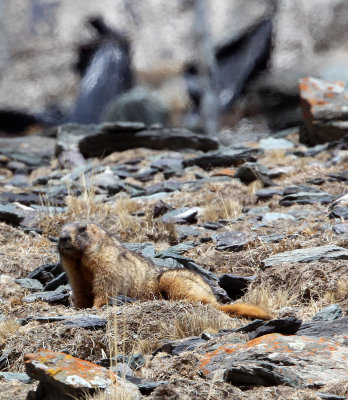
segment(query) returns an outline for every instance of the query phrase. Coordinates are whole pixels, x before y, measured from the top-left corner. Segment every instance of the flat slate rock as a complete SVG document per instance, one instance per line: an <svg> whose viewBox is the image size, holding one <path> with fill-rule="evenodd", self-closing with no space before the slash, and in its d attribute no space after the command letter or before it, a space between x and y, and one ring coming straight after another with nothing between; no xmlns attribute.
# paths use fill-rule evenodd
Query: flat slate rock
<svg viewBox="0 0 348 400"><path fill-rule="evenodd" d="M183 161L183 165L186 169L186 167L195 165L203 169L208 170L218 167L223 167L238 166L242 164L247 161L256 161L255 155L258 155L260 152L256 149L242 149L240 150L234 150L211 152L203 156L201 156L189 159Z"/></svg>
<svg viewBox="0 0 348 400"><path fill-rule="evenodd" d="M295 221L296 219L295 217L289 214L274 212L268 212L264 214L262 218L262 223L268 225L266 224L271 224L276 221L281 220L288 220Z"/></svg>
<svg viewBox="0 0 348 400"><path fill-rule="evenodd" d="M146 187L146 195L151 195L162 192L173 192L179 190L183 184L183 182L176 180L167 180L167 181L156 183Z"/></svg>
<svg viewBox="0 0 348 400"><path fill-rule="evenodd" d="M12 203L17 202L22 204L26 206L29 206L33 204L39 204L39 206L42 202L42 199L38 195L31 193L17 193L7 192L4 192L0 193L0 202L7 203Z"/></svg>
<svg viewBox="0 0 348 400"><path fill-rule="evenodd" d="M332 245L328 245L326 246L298 249L290 251L279 253L269 257L262 262L262 267L265 268L276 266L283 263L297 263L318 261L335 260L348 260L348 250L344 248Z"/></svg>
<svg viewBox="0 0 348 400"><path fill-rule="evenodd" d="M51 304L59 304L68 305L69 303L69 294L67 293L61 293L54 291L49 291L45 292L40 292L32 294L23 298L23 302L24 301L28 303L34 302L39 300L44 301Z"/></svg>
<svg viewBox="0 0 348 400"><path fill-rule="evenodd" d="M50 162L54 155L56 140L52 138L48 138L39 136L25 136L27 137L7 138L0 138L0 154L6 155L12 159L23 162L32 167L37 167L50 164Z"/></svg>
<svg viewBox="0 0 348 400"><path fill-rule="evenodd" d="M144 257L148 257L150 258L155 257L156 253L156 250L152 243L148 242L144 242L146 243L125 243L124 246L125 247L130 250L138 253L144 256Z"/></svg>
<svg viewBox="0 0 348 400"><path fill-rule="evenodd" d="M169 341L165 343L160 347L153 352L153 356L160 352L165 352L171 355L178 355L183 352L186 351L191 351L193 350L204 343L206 343L206 340L201 338L202 337L188 337L190 338L186 338L174 341Z"/></svg>
<svg viewBox="0 0 348 400"><path fill-rule="evenodd" d="M204 222L203 225L204 228L209 230L213 230L215 231L223 227L223 225L216 222L206 221L208 222Z"/></svg>
<svg viewBox="0 0 348 400"><path fill-rule="evenodd" d="M146 360L143 354L139 353L136 353L136 354L129 356L121 354L117 354L117 356L105 358L102 359L95 363L97 364L107 368L111 365L115 365L118 363L123 363L128 365L132 370L136 371L140 369L145 364Z"/></svg>
<svg viewBox="0 0 348 400"><path fill-rule="evenodd" d="M299 235L298 234L284 235L274 234L270 234L272 235L259 235L258 238L261 242L268 243L278 243L283 240L286 239L294 239L299 237ZM263 224L260 225L263 226Z"/></svg>
<svg viewBox="0 0 348 400"><path fill-rule="evenodd" d="M309 179L311 180L306 181L306 183L314 185L323 185L321 184L325 183L325 179L318 177L320 178Z"/></svg>
<svg viewBox="0 0 348 400"><path fill-rule="evenodd" d="M110 297L109 304L109 305L114 306L121 306L128 303L132 303L140 300L135 298L134 298L123 295L119 295L115 297Z"/></svg>
<svg viewBox="0 0 348 400"><path fill-rule="evenodd" d="M250 216L254 216L261 217L267 213L270 212L270 208L267 206L263 207L253 207L249 208L246 212L246 215Z"/></svg>
<svg viewBox="0 0 348 400"><path fill-rule="evenodd" d="M242 344L228 343L220 346L202 356L199 363L199 367L205 377L216 380L222 379L236 386L266 386L285 385L294 387L313 388L319 388L327 384L339 384L345 382L347 378L347 368L348 348L333 340L327 340L323 338L314 338L307 336L299 336L299 330L297 335L283 335L274 333L259 337Z"/></svg>
<svg viewBox="0 0 348 400"><path fill-rule="evenodd" d="M199 207L193 207L191 208L187 207L183 207L172 211L170 211L161 216L160 219L163 222L168 223L172 222L173 223L193 223L197 221L197 216L200 210Z"/></svg>
<svg viewBox="0 0 348 400"><path fill-rule="evenodd" d="M341 307L337 304L333 304L321 310L313 316L312 321L332 321L338 319L342 317L343 311Z"/></svg>
<svg viewBox="0 0 348 400"><path fill-rule="evenodd" d="M296 333L300 327L303 322L295 317L286 317L288 318L275 319L265 322L261 326L257 327L253 332L249 332L249 340L251 340L264 335L272 333L279 333L287 335L292 335Z"/></svg>
<svg viewBox="0 0 348 400"><path fill-rule="evenodd" d="M339 218L344 220L348 220L348 207L335 207L331 212L329 216L331 218Z"/></svg>
<svg viewBox="0 0 348 400"><path fill-rule="evenodd" d="M157 253L156 257L164 258L176 256L179 256L185 252L197 246L198 244L193 241L186 241L188 242L180 243L178 244L170 247L158 253ZM186 257L182 257L185 259L189 261L193 261L193 260ZM177 258L180 262L181 258L181 257Z"/></svg>
<svg viewBox="0 0 348 400"><path fill-rule="evenodd" d="M346 182L348 181L348 171L342 171L344 172L331 173L327 175L330 179L331 180L335 180L339 181Z"/></svg>
<svg viewBox="0 0 348 400"><path fill-rule="evenodd" d="M274 196L275 195L283 195L283 189L275 187L268 187L270 188L265 188L257 190L255 193L256 196L260 199L268 199Z"/></svg>
<svg viewBox="0 0 348 400"><path fill-rule="evenodd" d="M293 148L295 144L291 141L284 138L281 138L269 137L267 138L262 138L259 142L259 148L266 150L282 149L286 149Z"/></svg>
<svg viewBox="0 0 348 400"><path fill-rule="evenodd" d="M289 206L295 204L313 204L317 203L324 204L330 204L334 198L330 194L323 192L317 193L319 192L297 192L297 193L286 195L280 200L279 204L283 206Z"/></svg>
<svg viewBox="0 0 348 400"><path fill-rule="evenodd" d="M0 378L4 379L6 381L19 381L25 384L29 384L33 382L33 379L29 377L26 373L12 372L0 372Z"/></svg>
<svg viewBox="0 0 348 400"><path fill-rule="evenodd" d="M185 239L190 236L196 237L201 235L205 232L199 229L191 226L178 226L176 227L176 231L178 234L179 240L181 241Z"/></svg>
<svg viewBox="0 0 348 400"><path fill-rule="evenodd" d="M96 316L88 315L90 316L76 317L63 321L63 325L67 327L78 328L88 329L89 330L106 329L108 322L106 319L100 318Z"/></svg>
<svg viewBox="0 0 348 400"><path fill-rule="evenodd" d="M104 157L116 151L124 151L128 149L143 147L157 150L161 150L165 149L174 150L191 149L195 150L208 151L218 149L218 141L203 134L197 134L185 129L170 128L162 129L150 129L138 131L126 131L113 129L111 126L107 128L100 126L98 131L80 138L78 145L79 149L83 156L87 158L92 157Z"/></svg>
<svg viewBox="0 0 348 400"><path fill-rule="evenodd" d="M253 242L257 235L252 234L247 234L243 232L231 231L219 233L212 235L212 239L216 240L216 249L222 251L241 251L248 243Z"/></svg>
<svg viewBox="0 0 348 400"><path fill-rule="evenodd" d="M63 321L70 318L70 316L30 316L29 315L28 320L32 320L44 323L48 323L55 322Z"/></svg>
<svg viewBox="0 0 348 400"><path fill-rule="evenodd" d="M315 187L303 185L296 185L294 186L289 186L285 188L284 188L283 192L284 196L287 195L301 193L303 192L308 193L321 193L320 189L319 189Z"/></svg>
<svg viewBox="0 0 348 400"><path fill-rule="evenodd" d="M327 337L332 337L336 335L348 335L348 317L344 317L342 318L331 321L314 321L302 324L302 325L297 332L296 335L316 336Z"/></svg>
<svg viewBox="0 0 348 400"><path fill-rule="evenodd" d="M25 278L19 278L14 281L20 285L20 286L33 291L40 291L43 289L43 285L42 284L39 280L35 279Z"/></svg>
<svg viewBox="0 0 348 400"><path fill-rule="evenodd" d="M347 400L347 397L345 396L340 396L332 393L322 392L316 392L316 394L320 399L327 400Z"/></svg>
<svg viewBox="0 0 348 400"><path fill-rule="evenodd" d="M29 221L31 217L34 218L37 214L35 210L26 210L15 204L0 204L0 222L4 222L10 225L14 226L18 226L25 223L25 219Z"/></svg>
<svg viewBox="0 0 348 400"><path fill-rule="evenodd" d="M333 226L333 232L337 234L338 235L348 235L348 224L337 224Z"/></svg>

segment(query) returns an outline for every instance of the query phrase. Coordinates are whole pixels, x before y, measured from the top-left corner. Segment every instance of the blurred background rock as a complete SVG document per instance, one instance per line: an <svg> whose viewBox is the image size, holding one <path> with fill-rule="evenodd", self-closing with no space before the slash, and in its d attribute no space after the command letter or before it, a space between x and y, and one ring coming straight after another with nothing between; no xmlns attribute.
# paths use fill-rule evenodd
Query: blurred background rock
<svg viewBox="0 0 348 400"><path fill-rule="evenodd" d="M101 15L108 26L123 33L131 43L132 68L137 85L149 88L154 95L169 107L172 125L179 125L184 115L192 108L183 74L185 66L196 59L196 45L193 33L193 2L189 0L168 1L164 0L100 0L96 2L81 0L2 0L0 4L0 107L41 112L54 104L67 110L72 107L78 92L80 76L72 69L77 60L77 49L79 45L94 38L95 32L85 23L90 16ZM273 17L272 49L267 69L247 86L241 98L221 120L222 138L228 138L232 127L234 139L266 135L273 131L297 125L301 120L298 105L298 79L307 75L330 80L348 80L348 2L344 0L208 0L208 13L213 43L217 47L237 38L261 21Z"/></svg>

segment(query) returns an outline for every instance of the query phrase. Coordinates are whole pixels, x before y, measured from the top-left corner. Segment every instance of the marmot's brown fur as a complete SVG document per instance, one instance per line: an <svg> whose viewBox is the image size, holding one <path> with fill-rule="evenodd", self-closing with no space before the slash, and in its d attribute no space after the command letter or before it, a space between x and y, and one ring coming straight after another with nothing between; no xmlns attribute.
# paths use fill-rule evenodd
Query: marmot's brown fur
<svg viewBox="0 0 348 400"><path fill-rule="evenodd" d="M121 294L141 299L152 299L157 297L175 300L186 300L208 304L233 316L237 315L251 318L270 319L271 317L266 311L259 307L244 303L238 303L223 305L219 304L211 288L200 275L186 269L166 269L158 267L150 260L127 249L113 237L96 224L87 222L74 222L64 226L59 237L58 247L63 266L66 271L73 290L74 304L78 308L100 307L108 303L108 297Z"/></svg>

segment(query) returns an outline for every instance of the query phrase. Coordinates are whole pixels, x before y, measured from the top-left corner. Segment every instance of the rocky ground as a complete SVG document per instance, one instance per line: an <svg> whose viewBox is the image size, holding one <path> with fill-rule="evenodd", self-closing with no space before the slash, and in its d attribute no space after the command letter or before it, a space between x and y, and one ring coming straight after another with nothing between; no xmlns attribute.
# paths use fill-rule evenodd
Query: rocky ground
<svg viewBox="0 0 348 400"><path fill-rule="evenodd" d="M90 128L67 128L19 138L0 138L0 253L0 382L1 398L22 399L31 391L29 398L44 399L46 391L66 393L77 383L68 383L69 373L65 354L38 353L38 349L64 353L98 364L101 368L98 372L89 365L73 371L75 378L86 368L92 368L94 378L109 368L122 377L122 389L115 389L114 398L188 399L344 399L348 394L348 273L348 201L334 202L347 192L347 140L310 147L299 144L297 128L282 132L275 137L236 146L219 147L216 141L178 130L147 129L139 124L115 124ZM259 305L272 311L275 319L266 323L231 318L221 312L204 305L160 300L142 302L120 296L102 309L75 310L73 305L69 285L59 263L57 237L63 224L80 219L95 221L120 238L129 247L153 259L159 265L194 269L209 280L222 300L237 299ZM38 383L33 378L41 381L41 393L34 394Z"/></svg>

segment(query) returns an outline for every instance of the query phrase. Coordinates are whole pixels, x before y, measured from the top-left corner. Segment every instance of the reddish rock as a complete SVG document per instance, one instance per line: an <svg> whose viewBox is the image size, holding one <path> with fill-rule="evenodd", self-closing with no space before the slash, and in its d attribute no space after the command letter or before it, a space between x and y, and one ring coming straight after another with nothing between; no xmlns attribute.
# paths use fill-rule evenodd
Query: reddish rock
<svg viewBox="0 0 348 400"><path fill-rule="evenodd" d="M296 387L319 387L329 384L343 382L348 379L348 348L340 345L337 341L305 336L287 336L274 333L257 338L243 344L227 344L219 347L213 351L205 354L201 359L199 367L206 377L216 379L223 379L237 386L276 385L286 385Z"/></svg>
<svg viewBox="0 0 348 400"><path fill-rule="evenodd" d="M228 176L232 178L234 178L235 177L236 169L225 168L223 169L222 169L213 173L212 176Z"/></svg>
<svg viewBox="0 0 348 400"><path fill-rule="evenodd" d="M129 390L133 396L129 398L137 398L139 393L136 387L132 384L126 383L119 378L111 371L105 368L84 360L79 359L65 353L49 351L50 350L39 349L37 353L24 355L24 361L27 374L32 378L40 381L37 392L30 392L27 399L34 400L61 400L81 397L88 393L93 393L99 390L105 390L110 391L112 385L115 384L122 390L127 390L126 386L129 385Z"/></svg>
<svg viewBox="0 0 348 400"><path fill-rule="evenodd" d="M328 82L313 78L307 77L299 80L299 86L301 101L302 114L306 129L306 132L302 132L301 140L312 145L338 140L348 133L348 93L344 91L344 82Z"/></svg>

